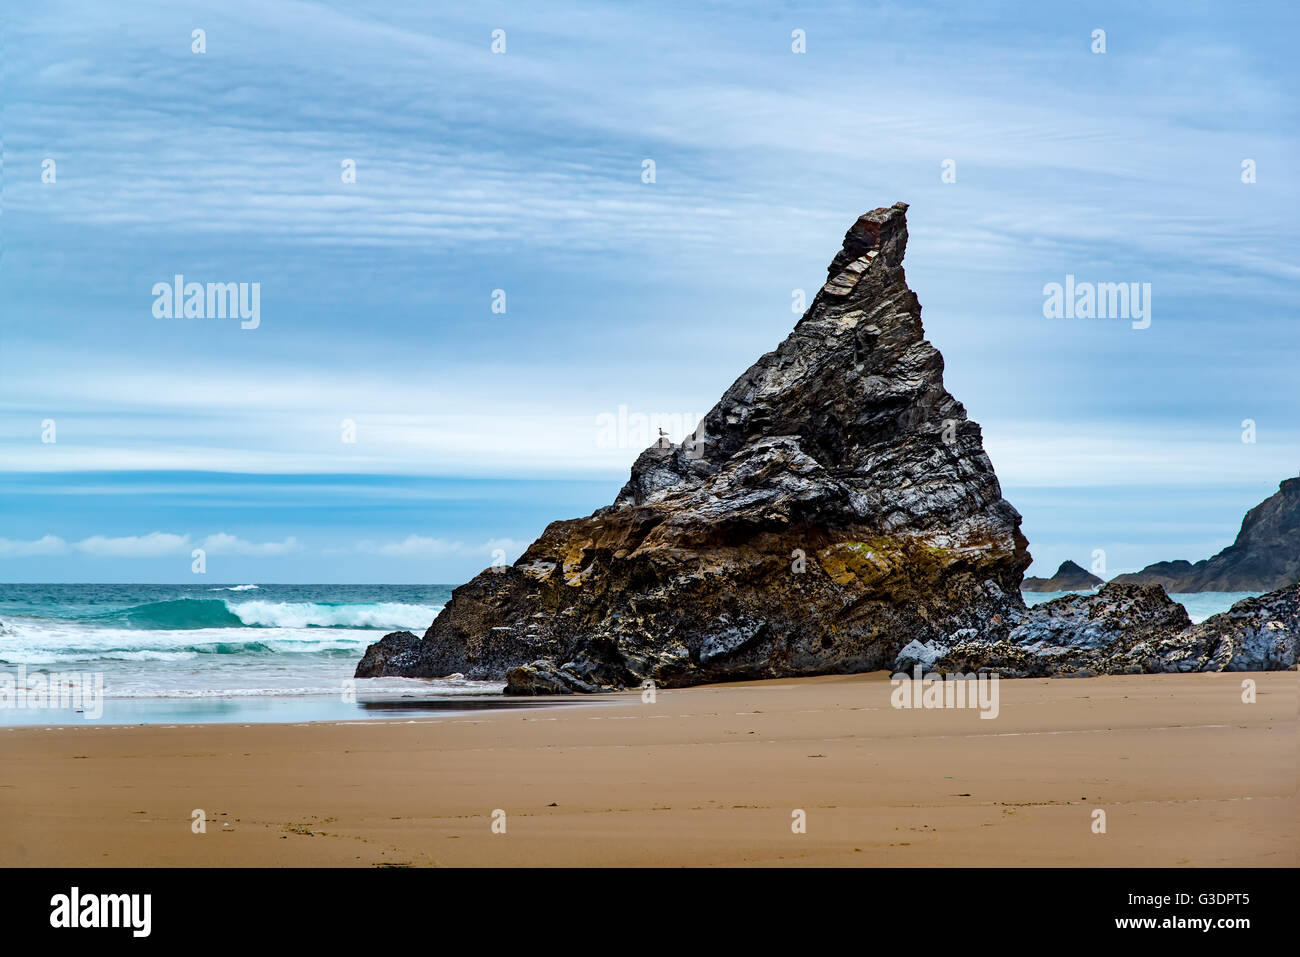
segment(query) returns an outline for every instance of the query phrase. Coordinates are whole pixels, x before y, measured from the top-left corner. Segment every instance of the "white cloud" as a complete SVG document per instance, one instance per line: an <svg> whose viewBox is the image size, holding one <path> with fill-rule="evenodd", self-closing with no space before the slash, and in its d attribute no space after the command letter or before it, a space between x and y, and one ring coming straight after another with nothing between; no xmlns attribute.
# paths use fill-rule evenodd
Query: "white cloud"
<svg viewBox="0 0 1300 957"><path fill-rule="evenodd" d="M17 557L62 554L68 550L68 545L63 539L52 535L46 535L39 539L32 541L13 540L0 538L0 557Z"/></svg>
<svg viewBox="0 0 1300 957"><path fill-rule="evenodd" d="M439 557L461 553L465 546L459 542L452 542L445 539L425 537L412 534L402 541L384 543L369 541L361 541L357 546L358 551L388 556L413 557Z"/></svg>
<svg viewBox="0 0 1300 957"><path fill-rule="evenodd" d="M476 555L491 557L496 550L504 552L506 561L510 561L524 550L527 544L507 538L491 539L476 545L467 545L462 542L413 534L401 541L379 542L367 540L358 543L355 550L365 553L394 557L426 558Z"/></svg>
<svg viewBox="0 0 1300 957"><path fill-rule="evenodd" d="M291 536L282 542L267 542L257 543L248 541L227 533L216 533L204 539L202 545L205 551L216 554L220 553L256 556L278 556L298 550L299 546L296 538Z"/></svg>
<svg viewBox="0 0 1300 957"><path fill-rule="evenodd" d="M193 546L192 535L156 531L145 535L111 537L99 535L88 537L75 543L72 547L85 554L97 557L132 558L154 558L186 552ZM295 551L299 546L296 538L290 537L281 542L252 542L224 532L209 535L201 541L200 547L209 553L234 554L252 556L276 556ZM57 537L48 535L36 542L15 542L0 539L0 556L31 554L54 554L67 550L67 543Z"/></svg>
<svg viewBox="0 0 1300 957"><path fill-rule="evenodd" d="M77 542L74 547L79 551L99 557L149 558L178 553L190 547L190 537L155 531L147 535L115 537L93 536Z"/></svg>
<svg viewBox="0 0 1300 957"><path fill-rule="evenodd" d="M191 536L157 531L145 535L111 537L99 535L88 537L72 544L57 536L49 535L30 541L0 538L0 558L61 554L73 549L91 556L121 558L154 558L186 552L193 546L202 547L207 553L261 557L281 556L303 550L302 544L292 535L281 541L253 542L225 532L210 534L196 543ZM477 544L412 534L401 540L385 541L363 540L350 547L332 546L317 550L324 556L357 553L402 558L478 557L492 558L497 550L504 553L506 562L512 560L526 548L527 542L506 538L492 538Z"/></svg>

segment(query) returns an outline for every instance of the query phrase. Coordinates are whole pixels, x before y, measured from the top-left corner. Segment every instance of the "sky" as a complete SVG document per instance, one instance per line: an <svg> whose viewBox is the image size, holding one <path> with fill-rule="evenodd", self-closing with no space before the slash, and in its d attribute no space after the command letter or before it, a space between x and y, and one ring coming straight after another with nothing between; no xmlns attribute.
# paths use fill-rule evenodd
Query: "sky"
<svg viewBox="0 0 1300 957"><path fill-rule="evenodd" d="M660 415L678 432L704 414L737 376L790 331L797 289L811 298L849 225L866 209L910 202L907 271L929 338L946 357L945 384L980 425L1006 498L1021 511L1038 575L1071 558L1108 576L1163 559L1207 557L1231 542L1245 512L1300 469L1297 185L1297 11L1293 4L1124 3L509 3L139 2L124 5L51 0L6 11L0 125L0 581L189 581L200 548L209 582L461 582L496 560L512 561L549 521L586 514L612 500L644 441L636 430L601 428L624 414ZM1150 322L1046 316L1045 286L1075 281L1150 284ZM257 319L161 316L157 283L258 283Z"/></svg>

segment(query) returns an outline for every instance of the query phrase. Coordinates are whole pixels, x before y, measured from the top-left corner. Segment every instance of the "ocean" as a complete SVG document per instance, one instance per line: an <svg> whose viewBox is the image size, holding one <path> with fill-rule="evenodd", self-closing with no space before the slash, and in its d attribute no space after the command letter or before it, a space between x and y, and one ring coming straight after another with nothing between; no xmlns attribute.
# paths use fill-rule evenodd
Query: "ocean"
<svg viewBox="0 0 1300 957"><path fill-rule="evenodd" d="M504 684L461 680L375 679L349 682L365 647L390 631L409 630L421 636L449 598L452 586L206 584L200 585L0 584L0 674L102 673L105 723L132 723L343 719L381 716L421 706L434 708L439 700L500 695ZM76 716L55 709L18 708L0 706L0 724L74 724Z"/></svg>
<svg viewBox="0 0 1300 957"><path fill-rule="evenodd" d="M366 646L386 633L405 629L421 636L450 596L451 585L244 585L0 584L0 686L8 674L19 687L23 677L71 674L102 676L102 712L92 719L102 723L185 723L338 720L424 716L507 706L500 696L504 684L452 678L429 680L391 678L351 681L354 669ZM17 706L7 698L0 707L0 725L58 725L91 720L85 709ZM1252 593L1204 593L1171 596L1186 606L1193 621L1202 621ZM1027 593L1026 603L1037 604L1065 593Z"/></svg>

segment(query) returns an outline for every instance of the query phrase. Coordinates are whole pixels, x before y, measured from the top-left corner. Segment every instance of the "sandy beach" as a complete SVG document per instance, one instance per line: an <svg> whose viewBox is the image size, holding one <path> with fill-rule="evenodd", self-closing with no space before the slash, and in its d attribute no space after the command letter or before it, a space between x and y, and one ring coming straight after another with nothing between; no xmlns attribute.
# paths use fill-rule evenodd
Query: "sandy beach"
<svg viewBox="0 0 1300 957"><path fill-rule="evenodd" d="M891 708L887 673L661 690L652 704L637 693L556 707L450 717L288 725L95 726L0 729L0 865L37 866L677 866L1019 866L1296 866L1297 860L1297 674L1210 673L1000 682L1000 715L984 721L976 710L900 710ZM1257 703L1241 702L1242 680L1258 682ZM190 823L195 809L206 812L207 833L194 834ZM792 833L794 811L806 813L806 833ZM1106 833L1093 833L1096 809L1105 811ZM505 833L493 833L493 811L504 811Z"/></svg>

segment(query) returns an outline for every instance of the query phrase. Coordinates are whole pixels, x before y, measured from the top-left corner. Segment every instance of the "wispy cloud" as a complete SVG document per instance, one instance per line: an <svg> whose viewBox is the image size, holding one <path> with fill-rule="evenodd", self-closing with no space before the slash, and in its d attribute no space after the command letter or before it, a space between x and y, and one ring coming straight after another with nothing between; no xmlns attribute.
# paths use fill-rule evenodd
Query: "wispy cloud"
<svg viewBox="0 0 1300 957"><path fill-rule="evenodd" d="M218 533L205 537L201 546L205 551L217 554L229 554L253 556L276 556L288 554L297 550L299 546L296 538L290 537L281 542L251 542L226 533Z"/></svg>
<svg viewBox="0 0 1300 957"><path fill-rule="evenodd" d="M281 541L253 542L222 531L197 540L190 535L155 531L144 535L115 537L96 535L71 543L57 536L47 535L35 540L0 539L0 558L66 554L75 551L94 557L133 558L154 558L185 553L196 546L213 555L234 555L254 557L280 557L304 550L305 546L293 535ZM350 546L328 546L330 554L378 555L393 558L432 558L454 556L492 557L500 552L512 559L526 547L528 542L506 538L494 538L475 543L412 534L403 539L386 541L362 540Z"/></svg>
<svg viewBox="0 0 1300 957"><path fill-rule="evenodd" d="M73 547L79 551L98 557L139 558L150 558L177 553L189 547L189 537L168 533L155 532L140 536L124 536L116 537L92 536L76 543Z"/></svg>
<svg viewBox="0 0 1300 957"><path fill-rule="evenodd" d="M504 560L511 560L526 548L527 542L504 539L491 539L477 544L467 545L462 542L412 534L403 540L386 542L362 541L356 547L357 552L381 555L389 557L422 558L457 556L490 556L499 551L504 556Z"/></svg>
<svg viewBox="0 0 1300 957"><path fill-rule="evenodd" d="M210 553L255 556L276 556L288 554L299 547L296 539L291 537L281 542L252 542L227 533L212 534L195 543L190 535L156 531L144 535L124 536L93 535L70 544L59 536L49 535L30 541L0 539L0 557L15 557L65 554L74 551L95 557L128 558L153 558L184 553L194 547L200 547Z"/></svg>
<svg viewBox="0 0 1300 957"><path fill-rule="evenodd" d="M63 554L67 552L68 546L64 539L51 535L46 535L39 539L32 541L13 540L0 538L0 556L5 558Z"/></svg>

